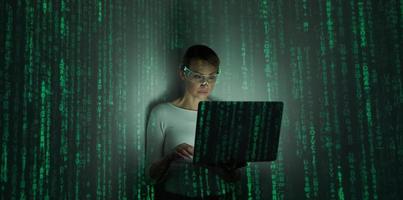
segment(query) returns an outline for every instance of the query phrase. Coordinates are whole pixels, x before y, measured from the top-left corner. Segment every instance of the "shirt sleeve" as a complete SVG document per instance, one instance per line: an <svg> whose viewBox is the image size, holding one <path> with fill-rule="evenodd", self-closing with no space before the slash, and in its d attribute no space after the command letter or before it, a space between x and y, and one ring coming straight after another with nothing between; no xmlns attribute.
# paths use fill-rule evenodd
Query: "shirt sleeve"
<svg viewBox="0 0 403 200"><path fill-rule="evenodd" d="M145 180L147 184L153 184L157 183L157 181L151 178L150 175L150 168L153 163L154 162L159 160L162 159L163 155L163 149L162 149L164 141L164 135L161 117L158 113L156 109L152 109L147 124L145 139L145 150L146 148L145 157Z"/></svg>

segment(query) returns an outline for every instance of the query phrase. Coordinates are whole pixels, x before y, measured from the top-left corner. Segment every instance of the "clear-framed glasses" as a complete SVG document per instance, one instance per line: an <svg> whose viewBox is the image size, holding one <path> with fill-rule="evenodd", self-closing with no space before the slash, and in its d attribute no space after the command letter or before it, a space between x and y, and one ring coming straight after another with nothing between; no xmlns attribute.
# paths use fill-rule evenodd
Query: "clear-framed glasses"
<svg viewBox="0 0 403 200"><path fill-rule="evenodd" d="M212 83L216 81L219 73L219 69L216 74L210 75L205 75L195 72L191 70L186 66L184 66L184 73L186 77L190 80L194 82L203 83L205 83L207 81L208 83Z"/></svg>

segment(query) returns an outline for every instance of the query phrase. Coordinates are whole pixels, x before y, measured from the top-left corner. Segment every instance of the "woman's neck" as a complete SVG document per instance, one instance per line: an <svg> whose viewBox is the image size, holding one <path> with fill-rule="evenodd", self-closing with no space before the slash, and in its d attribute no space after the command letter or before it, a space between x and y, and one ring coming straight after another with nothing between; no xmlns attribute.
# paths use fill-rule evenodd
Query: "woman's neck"
<svg viewBox="0 0 403 200"><path fill-rule="evenodd" d="M192 110L197 110L198 108L198 104L200 101L204 101L209 100L208 98L204 99L200 99L189 96L185 94L184 96L180 97L172 102L173 103L179 107Z"/></svg>

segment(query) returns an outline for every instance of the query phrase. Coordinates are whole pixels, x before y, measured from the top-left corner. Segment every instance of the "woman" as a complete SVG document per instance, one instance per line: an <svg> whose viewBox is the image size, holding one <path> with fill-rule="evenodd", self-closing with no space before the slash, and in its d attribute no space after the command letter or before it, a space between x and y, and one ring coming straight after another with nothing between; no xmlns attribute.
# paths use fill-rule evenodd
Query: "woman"
<svg viewBox="0 0 403 200"><path fill-rule="evenodd" d="M240 180L240 169L229 169L224 167L196 166L192 164L192 158L194 150L194 146L198 103L201 101L210 101L209 96L214 88L219 72L219 66L220 62L216 53L211 49L204 45L195 45L188 48L184 56L182 65L178 70L178 74L184 86L184 92L180 97L170 102L163 103L156 106L152 109L147 126L146 139L146 159L145 174L148 182L157 186L156 189L160 189L156 194L156 199L231 199L236 196L231 190L236 182Z"/></svg>

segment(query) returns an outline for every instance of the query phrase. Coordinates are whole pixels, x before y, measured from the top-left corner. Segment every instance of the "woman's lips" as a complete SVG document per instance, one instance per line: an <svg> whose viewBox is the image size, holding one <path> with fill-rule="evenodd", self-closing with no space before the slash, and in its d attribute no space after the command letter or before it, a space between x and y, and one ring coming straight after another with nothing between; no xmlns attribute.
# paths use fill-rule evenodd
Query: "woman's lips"
<svg viewBox="0 0 403 200"><path fill-rule="evenodd" d="M199 93L208 93L208 91L199 91Z"/></svg>

